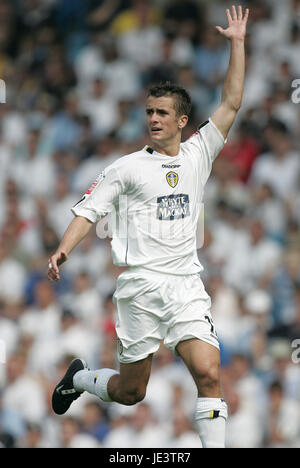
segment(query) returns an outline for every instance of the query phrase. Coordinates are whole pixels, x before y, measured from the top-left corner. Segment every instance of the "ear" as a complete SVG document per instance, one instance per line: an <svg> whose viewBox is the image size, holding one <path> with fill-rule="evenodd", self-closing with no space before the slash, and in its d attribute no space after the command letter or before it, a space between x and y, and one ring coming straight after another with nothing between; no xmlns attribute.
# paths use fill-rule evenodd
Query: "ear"
<svg viewBox="0 0 300 468"><path fill-rule="evenodd" d="M187 115L184 115L180 116L180 117L178 121L178 126L181 130L182 129L187 125L188 120L188 116Z"/></svg>

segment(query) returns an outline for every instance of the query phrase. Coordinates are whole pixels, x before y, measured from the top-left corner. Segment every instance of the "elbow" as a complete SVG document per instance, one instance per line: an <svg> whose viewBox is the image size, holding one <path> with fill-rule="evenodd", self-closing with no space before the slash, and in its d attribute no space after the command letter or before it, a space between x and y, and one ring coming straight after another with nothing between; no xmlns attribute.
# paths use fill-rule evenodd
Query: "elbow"
<svg viewBox="0 0 300 468"><path fill-rule="evenodd" d="M227 103L227 106L230 112L238 113L241 107L241 100L235 100L237 101L232 100L232 101Z"/></svg>
<svg viewBox="0 0 300 468"><path fill-rule="evenodd" d="M233 109L232 110L237 114L241 107L241 104L240 104L233 106Z"/></svg>
<svg viewBox="0 0 300 468"><path fill-rule="evenodd" d="M233 97L235 96L228 96L224 99L223 100L223 104L228 110L228 111L237 113L240 109L241 108L242 100L241 96Z"/></svg>
<svg viewBox="0 0 300 468"><path fill-rule="evenodd" d="M242 103L242 99L238 99L233 105L235 111L238 112L240 110Z"/></svg>

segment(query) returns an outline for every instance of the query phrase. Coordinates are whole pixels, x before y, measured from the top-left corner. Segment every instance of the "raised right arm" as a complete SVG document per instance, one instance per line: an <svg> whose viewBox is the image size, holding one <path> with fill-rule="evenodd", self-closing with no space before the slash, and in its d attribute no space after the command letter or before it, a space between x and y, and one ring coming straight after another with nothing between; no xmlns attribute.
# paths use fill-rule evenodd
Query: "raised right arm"
<svg viewBox="0 0 300 468"><path fill-rule="evenodd" d="M228 28L224 29L219 26L217 28L219 32L231 41L231 52L229 65L223 88L221 103L211 117L212 120L223 136L226 140L229 131L236 117L238 111L241 105L244 86L245 70L245 45L246 27L250 9L246 9L244 15L240 5L237 12L235 6L232 6L232 16L228 8L226 11L228 22Z"/></svg>
<svg viewBox="0 0 300 468"><path fill-rule="evenodd" d="M58 281L60 278L59 271L58 267L62 264L67 260L70 253L80 242L88 233L93 223L86 218L81 216L76 216L72 221L65 232L60 244L57 249L55 253L48 259L48 267L47 276L49 280L54 281Z"/></svg>

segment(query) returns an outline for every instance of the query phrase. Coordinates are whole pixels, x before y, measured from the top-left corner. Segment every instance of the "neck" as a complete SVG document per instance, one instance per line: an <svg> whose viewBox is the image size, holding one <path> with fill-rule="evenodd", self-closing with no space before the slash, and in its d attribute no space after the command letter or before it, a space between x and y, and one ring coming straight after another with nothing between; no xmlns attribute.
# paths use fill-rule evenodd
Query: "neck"
<svg viewBox="0 0 300 468"><path fill-rule="evenodd" d="M171 156L177 156L180 150L180 141L173 141L171 142L152 142L152 148L157 152L164 155Z"/></svg>

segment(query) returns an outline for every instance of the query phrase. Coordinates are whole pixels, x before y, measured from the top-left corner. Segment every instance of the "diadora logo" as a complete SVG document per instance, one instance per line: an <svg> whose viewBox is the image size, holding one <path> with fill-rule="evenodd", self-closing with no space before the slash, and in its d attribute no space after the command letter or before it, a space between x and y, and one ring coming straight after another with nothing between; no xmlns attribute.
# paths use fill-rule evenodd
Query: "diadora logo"
<svg viewBox="0 0 300 468"><path fill-rule="evenodd" d="M162 164L162 168L163 168L175 169L181 167L181 165L179 164Z"/></svg>
<svg viewBox="0 0 300 468"><path fill-rule="evenodd" d="M176 186L178 182L178 174L172 171L166 174L166 178L168 183L172 188L176 187Z"/></svg>

